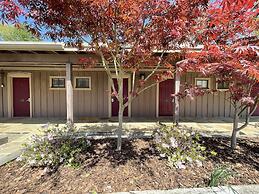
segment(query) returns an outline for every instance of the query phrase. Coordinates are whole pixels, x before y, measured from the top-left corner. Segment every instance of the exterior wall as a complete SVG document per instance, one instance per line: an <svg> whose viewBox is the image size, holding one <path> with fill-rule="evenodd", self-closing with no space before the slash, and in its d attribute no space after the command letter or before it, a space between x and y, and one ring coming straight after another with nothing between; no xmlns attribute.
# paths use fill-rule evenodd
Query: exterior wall
<svg viewBox="0 0 259 194"><path fill-rule="evenodd" d="M157 89L155 84L154 86L148 89L135 98L132 103L132 117L144 117L155 118L156 116L156 93ZM154 82L150 82L146 85L151 84ZM136 83L138 83L138 80L136 80ZM135 77L138 78L138 76ZM145 76L147 76L146 74Z"/></svg>
<svg viewBox="0 0 259 194"><path fill-rule="evenodd" d="M90 91L86 90L74 90L74 115L76 118L89 117L96 117L107 118L109 115L108 85L108 79L105 72L97 71L92 72L82 71L74 71L73 76L91 76L92 89ZM66 90L53 90L49 88L49 76L64 76L66 71L31 71L32 77L33 117L66 117ZM229 97L229 93L224 91L212 94L208 94L204 96L198 97L193 100L187 99L187 98L180 101L180 118L187 117L231 117L233 114L233 109L229 101L225 100ZM145 91L134 100L131 107L132 117L146 117L153 118L156 116L157 86L153 86L153 87ZM4 93L3 106L2 105L2 90L0 87L0 117L4 117L2 113L4 109L4 116L8 117L7 104L7 72L4 73L4 83L5 87L3 89ZM196 73L189 73L181 77L181 82L182 84L186 82L194 84L195 82L195 77L201 77ZM216 78L211 78L211 84L212 88L216 87Z"/></svg>
<svg viewBox="0 0 259 194"><path fill-rule="evenodd" d="M226 100L229 98L229 92L225 91L218 91L218 92L211 94L206 94L202 96L197 97L193 100L186 98L180 101L180 118L183 117L200 117L198 118L207 117L232 117L233 113L233 108L231 105L230 101ZM197 73L189 73L187 74L182 76L181 79L181 84L186 83L195 85L195 78L202 77ZM216 89L216 79L213 77L211 77L211 89Z"/></svg>
<svg viewBox="0 0 259 194"><path fill-rule="evenodd" d="M56 90L50 89L49 76L65 76L65 72L53 71L31 71L32 75L32 83L31 85L32 89L33 117L66 117L66 89L60 89ZM74 90L74 116L78 118L83 117L89 117L93 116L100 117L108 117L108 88L107 77L105 72L97 72L75 71L72 76L90 76L91 78L92 90ZM4 108L5 112L4 116L7 117L7 92L6 87L4 89ZM2 118L2 108L0 104L0 115ZM7 86L6 81L7 71L5 74L5 86ZM2 100L0 96L0 102Z"/></svg>

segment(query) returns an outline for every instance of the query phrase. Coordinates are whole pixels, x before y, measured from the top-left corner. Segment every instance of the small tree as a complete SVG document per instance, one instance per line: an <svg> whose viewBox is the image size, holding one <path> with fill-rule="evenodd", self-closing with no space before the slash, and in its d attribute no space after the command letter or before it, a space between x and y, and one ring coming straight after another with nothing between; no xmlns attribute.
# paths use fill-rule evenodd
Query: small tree
<svg viewBox="0 0 259 194"><path fill-rule="evenodd" d="M205 8L207 2L203 0L196 0L192 2L186 0L182 1L160 0L77 0L70 1L56 0L44 0L40 1L28 0L18 0L29 11L27 16L33 19L36 28L41 28L44 26L47 30L45 34L55 40L66 40L79 46L84 42L88 43L87 50L95 55L95 59L82 59L80 62L85 64L85 66L90 67L98 60L106 72L112 87L112 94L118 99L119 105L119 111L118 115L119 121L117 150L121 150L121 142L123 117L123 113L126 107L140 94L162 81L172 77L174 73L174 66L168 62L176 61L171 56L169 61L168 52L170 50L179 49L182 43L191 42L191 29L195 24L195 19L200 17ZM123 97L123 78L126 73L132 75L131 91L128 98ZM149 70L149 74L143 79L137 81L136 76L140 70L145 68ZM113 79L113 72L117 83L117 88Z"/></svg>
<svg viewBox="0 0 259 194"><path fill-rule="evenodd" d="M214 2L208 9L201 21L196 27L200 29L196 35L197 40L203 43L204 49L200 52L186 54L186 60L179 62L180 69L181 71L192 70L200 72L206 75L212 75L217 77L219 81L228 83L230 95L229 101L230 100L234 108L233 127L231 145L232 149L236 149L237 133L248 125L249 120L259 103L259 94L252 94L253 87L259 82L258 43L258 37L253 34L258 26L258 20L254 20L258 13L256 8L257 4L255 0L245 1L223 0ZM196 87L196 88L186 88L186 91L179 95L183 96L190 95L203 95L205 92ZM239 117L245 112L246 122L241 126L238 125Z"/></svg>
<svg viewBox="0 0 259 194"><path fill-rule="evenodd" d="M39 39L34 36L30 31L25 28L25 26L21 26L17 27L10 25L0 25L0 40L7 41L39 41Z"/></svg>

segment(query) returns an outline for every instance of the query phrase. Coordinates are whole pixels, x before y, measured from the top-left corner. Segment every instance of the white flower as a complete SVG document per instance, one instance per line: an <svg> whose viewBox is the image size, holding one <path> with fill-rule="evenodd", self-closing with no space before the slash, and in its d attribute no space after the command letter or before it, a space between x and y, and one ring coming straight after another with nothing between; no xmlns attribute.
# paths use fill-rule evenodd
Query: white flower
<svg viewBox="0 0 259 194"><path fill-rule="evenodd" d="M160 156L161 158L165 158L166 156L166 154L160 154Z"/></svg>
<svg viewBox="0 0 259 194"><path fill-rule="evenodd" d="M186 158L191 164L193 162L192 158L187 156Z"/></svg>
<svg viewBox="0 0 259 194"><path fill-rule="evenodd" d="M202 162L199 160L195 160L196 163L198 167L202 167Z"/></svg>
<svg viewBox="0 0 259 194"><path fill-rule="evenodd" d="M31 166L36 164L36 160L32 159L34 160L29 160L29 165L31 165Z"/></svg>
<svg viewBox="0 0 259 194"><path fill-rule="evenodd" d="M177 161L176 164L176 168L183 169L187 168L186 167L182 162L183 161Z"/></svg>
<svg viewBox="0 0 259 194"><path fill-rule="evenodd" d="M16 162L17 160L18 162L23 160L21 156L20 156L16 158Z"/></svg>
<svg viewBox="0 0 259 194"><path fill-rule="evenodd" d="M155 135L155 141L156 143L160 143L161 141L161 137L159 135Z"/></svg>
<svg viewBox="0 0 259 194"><path fill-rule="evenodd" d="M171 147L175 148L178 147L178 144L175 138L173 137L171 137L170 140Z"/></svg>
<svg viewBox="0 0 259 194"><path fill-rule="evenodd" d="M170 146L168 144L164 143L162 143L161 146L165 148L170 148Z"/></svg>
<svg viewBox="0 0 259 194"><path fill-rule="evenodd" d="M48 140L53 140L53 135L49 133L47 136Z"/></svg>

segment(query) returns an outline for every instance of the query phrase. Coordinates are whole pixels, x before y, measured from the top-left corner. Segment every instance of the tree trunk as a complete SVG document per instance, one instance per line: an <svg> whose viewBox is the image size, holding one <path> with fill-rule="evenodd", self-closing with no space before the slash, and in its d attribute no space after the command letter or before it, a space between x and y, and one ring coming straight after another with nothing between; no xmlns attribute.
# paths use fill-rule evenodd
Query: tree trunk
<svg viewBox="0 0 259 194"><path fill-rule="evenodd" d="M124 110L123 103L124 105L123 90L123 79L118 79L118 95L119 107L119 111L118 116L119 124L117 132L117 149L115 150L120 151L121 151L122 143L122 134L123 126L122 128L123 120L123 114Z"/></svg>
<svg viewBox="0 0 259 194"><path fill-rule="evenodd" d="M121 151L122 141L122 133L123 127L122 129L123 119L123 102L119 102L119 111L118 115L119 123L117 134L118 134L117 141L117 149L115 150L120 151Z"/></svg>
<svg viewBox="0 0 259 194"><path fill-rule="evenodd" d="M231 148L232 150L236 149L237 141L238 125L238 121L239 119L237 107L234 108L234 112L233 127L231 139Z"/></svg>

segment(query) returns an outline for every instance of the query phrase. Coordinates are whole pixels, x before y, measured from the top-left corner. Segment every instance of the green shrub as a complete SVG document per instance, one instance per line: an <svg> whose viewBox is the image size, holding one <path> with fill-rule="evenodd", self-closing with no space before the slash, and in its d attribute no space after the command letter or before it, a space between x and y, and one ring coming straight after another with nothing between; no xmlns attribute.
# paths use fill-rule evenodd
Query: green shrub
<svg viewBox="0 0 259 194"><path fill-rule="evenodd" d="M210 187L214 187L219 186L219 185L224 183L226 181L232 176L233 176L233 173L231 169L225 166L221 166L215 169L214 170L211 174L210 181L209 180L209 185Z"/></svg>
<svg viewBox="0 0 259 194"><path fill-rule="evenodd" d="M57 125L50 125L48 124L40 129L40 135L33 135L29 143L25 144L24 150L18 160L22 161L30 166L35 167L44 167L55 168L62 164L70 165L75 167L79 165L79 157L78 157L81 152L87 151L90 145L89 141L84 139L77 136L77 130L74 126L70 125L65 125L64 127L60 127Z"/></svg>
<svg viewBox="0 0 259 194"><path fill-rule="evenodd" d="M169 127L171 126L161 125L159 129L154 133L154 138L156 145L161 157L168 159L168 165L181 169L186 168L186 165L191 164L195 164L201 167L202 163L205 158L206 151L206 147L203 146L199 143L200 139L200 135L197 133L186 128L180 128L175 126ZM215 151L210 153L213 155L216 155Z"/></svg>

